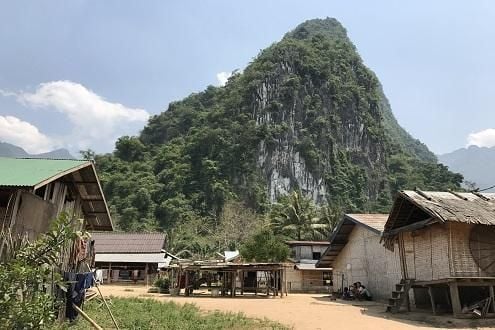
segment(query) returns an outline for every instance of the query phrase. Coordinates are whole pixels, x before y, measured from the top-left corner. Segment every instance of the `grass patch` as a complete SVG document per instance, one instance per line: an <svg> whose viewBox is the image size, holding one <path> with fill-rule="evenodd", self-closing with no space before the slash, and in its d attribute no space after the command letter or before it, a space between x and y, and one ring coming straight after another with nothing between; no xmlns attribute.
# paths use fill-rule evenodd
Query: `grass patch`
<svg viewBox="0 0 495 330"><path fill-rule="evenodd" d="M247 317L241 313L205 312L200 310L196 305L190 304L179 304L172 302L161 302L150 299L130 298L119 298L111 297L111 309L121 329L182 329L186 330L203 329L290 329L284 325L267 319L262 320ZM104 306L93 300L86 304L84 308L85 312L103 328L108 329L113 328L113 323ZM89 323L79 316L77 321L67 328L73 330L80 329L89 329Z"/></svg>

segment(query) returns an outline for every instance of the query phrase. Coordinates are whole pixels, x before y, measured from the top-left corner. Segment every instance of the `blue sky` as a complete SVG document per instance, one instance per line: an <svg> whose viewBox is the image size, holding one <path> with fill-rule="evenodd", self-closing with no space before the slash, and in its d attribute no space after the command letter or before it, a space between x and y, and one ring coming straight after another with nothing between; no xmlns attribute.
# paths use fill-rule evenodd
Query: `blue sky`
<svg viewBox="0 0 495 330"><path fill-rule="evenodd" d="M165 111L169 102L203 89L210 84L218 84L217 74L245 67L259 51L277 40L300 23L311 18L335 17L344 25L367 65L376 72L392 105L393 110L401 125L437 153L443 153L471 144L495 146L495 115L493 98L495 89L495 1L417 1L406 3L395 1L183 1L0 1L0 140L18 144L32 152L44 151L57 147L68 147L72 152L88 146L100 152L111 151L116 137L125 134L136 134L144 125L149 115Z"/></svg>

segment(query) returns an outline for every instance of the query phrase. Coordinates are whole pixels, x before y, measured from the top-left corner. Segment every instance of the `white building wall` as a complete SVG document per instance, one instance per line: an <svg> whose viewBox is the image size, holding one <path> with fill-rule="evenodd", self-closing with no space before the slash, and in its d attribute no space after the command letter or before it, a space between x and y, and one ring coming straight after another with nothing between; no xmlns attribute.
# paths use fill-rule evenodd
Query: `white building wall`
<svg viewBox="0 0 495 330"><path fill-rule="evenodd" d="M344 287L359 281L368 288L376 300L385 300L389 298L397 283L401 281L401 273L399 256L398 251L392 252L384 248L380 241L380 236L368 229L360 225L356 225L349 236L348 242L339 254L333 265L334 291L341 290L343 281Z"/></svg>

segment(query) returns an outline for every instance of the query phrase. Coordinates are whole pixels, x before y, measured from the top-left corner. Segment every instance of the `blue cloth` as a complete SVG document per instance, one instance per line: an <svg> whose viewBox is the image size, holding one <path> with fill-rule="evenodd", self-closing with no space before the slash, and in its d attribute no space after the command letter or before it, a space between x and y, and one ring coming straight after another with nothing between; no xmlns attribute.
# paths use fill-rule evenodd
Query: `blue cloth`
<svg viewBox="0 0 495 330"><path fill-rule="evenodd" d="M66 299L66 317L71 321L75 320L79 313L74 309L73 304L74 304L80 307L84 301L86 289L92 287L94 282L94 277L92 272L82 273L77 273L67 272L63 275L66 281L70 282L68 287Z"/></svg>

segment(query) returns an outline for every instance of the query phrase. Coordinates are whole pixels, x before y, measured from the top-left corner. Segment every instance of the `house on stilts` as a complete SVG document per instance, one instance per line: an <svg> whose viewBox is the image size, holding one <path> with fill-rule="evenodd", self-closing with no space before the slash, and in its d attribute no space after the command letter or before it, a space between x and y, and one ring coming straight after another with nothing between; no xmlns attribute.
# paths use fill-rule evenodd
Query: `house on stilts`
<svg viewBox="0 0 495 330"><path fill-rule="evenodd" d="M472 317L474 314L485 317L495 316L494 299L495 273L495 193L461 192L431 192L416 190L414 191L401 191L395 200L392 210L383 230L382 243L388 251L398 253L400 260L401 280L393 291L389 303L389 310L396 311L406 307L410 304L417 308L431 309L434 314L443 313L451 313L456 317Z"/></svg>

